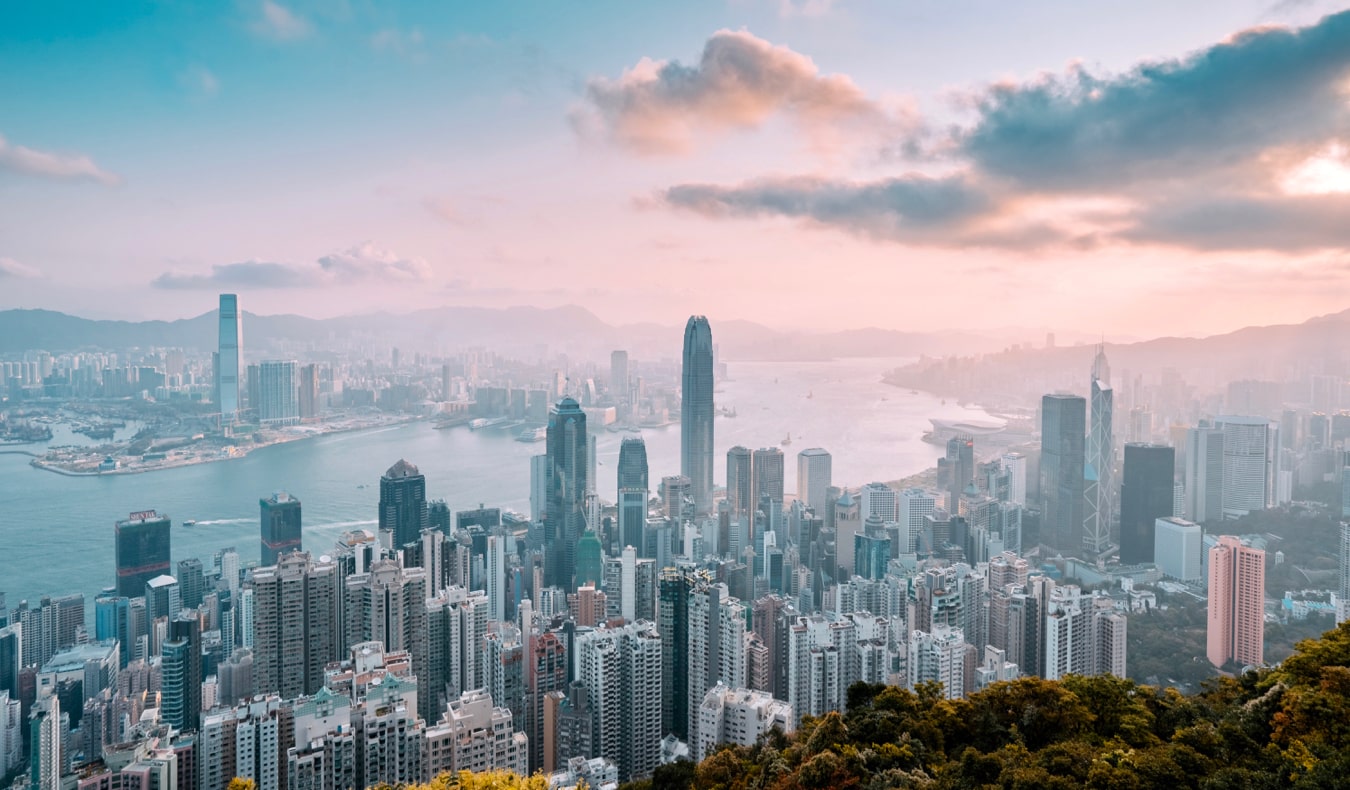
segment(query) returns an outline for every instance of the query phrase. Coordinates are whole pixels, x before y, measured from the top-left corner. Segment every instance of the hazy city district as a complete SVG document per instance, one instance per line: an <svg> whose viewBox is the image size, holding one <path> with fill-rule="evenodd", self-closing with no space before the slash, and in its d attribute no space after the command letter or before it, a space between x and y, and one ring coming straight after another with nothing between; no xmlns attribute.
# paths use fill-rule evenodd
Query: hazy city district
<svg viewBox="0 0 1350 790"><path fill-rule="evenodd" d="M90 529L77 551L115 551L91 608L82 592L0 603L0 765L16 783L42 787L185 787L222 790L237 776L270 790L425 782L447 771L543 773L553 787L604 787L651 778L731 744L748 747L849 708L856 684L884 684L956 701L1019 677L1111 676L1193 691L1206 679L1268 665L1289 655L1293 642L1346 619L1350 585L1350 457L1343 377L1294 369L1285 380L1235 380L1205 391L1172 369L1114 376L1106 346L1074 348L1078 379L1028 402L996 397L1004 418L933 418L923 439L941 448L937 465L895 483L836 480L829 436L765 436L759 448L717 442L714 425L737 417L716 395L729 370L706 318L689 318L676 362L630 358L513 360L485 349L445 354L396 348L379 360L356 348L284 357L285 338L261 338L252 352L237 297L220 295L215 349L30 350L3 358L5 442L41 469L93 476L160 469L234 457L287 440L421 419L424 430L486 431L542 449L517 471L530 487L528 514L490 502L452 512L412 459L392 457L378 480L378 513L346 513L360 525L328 543L305 529L305 503L292 491L258 491L257 552L222 545L212 556L174 558L173 543L198 522L173 520L153 500ZM641 430L679 424L679 468L653 468ZM597 436L622 435L615 466L597 462ZM915 367L890 373L901 398Z"/></svg>

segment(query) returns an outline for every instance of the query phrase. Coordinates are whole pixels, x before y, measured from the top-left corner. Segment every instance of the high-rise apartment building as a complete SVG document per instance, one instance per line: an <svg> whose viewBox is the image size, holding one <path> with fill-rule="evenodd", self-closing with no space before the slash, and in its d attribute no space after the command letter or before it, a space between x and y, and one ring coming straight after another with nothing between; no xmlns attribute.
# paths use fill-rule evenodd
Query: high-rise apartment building
<svg viewBox="0 0 1350 790"><path fill-rule="evenodd" d="M1124 448L1123 479L1121 494L1120 562L1125 565L1154 562L1154 532L1156 520L1173 516L1174 492L1174 449L1167 445L1127 443Z"/></svg>
<svg viewBox="0 0 1350 790"><path fill-rule="evenodd" d="M418 541L421 531L429 526L425 479L416 466L401 459L385 472L380 481L379 530L392 532L395 547L399 548Z"/></svg>
<svg viewBox="0 0 1350 790"><path fill-rule="evenodd" d="M1110 540L1111 524L1114 511L1115 486L1113 420L1114 399L1109 366L1104 351L1104 344L1100 344L1095 355L1091 377L1091 419L1087 440L1087 466L1085 471L1086 519L1084 533L1084 551L1091 556L1096 556L1107 550Z"/></svg>
<svg viewBox="0 0 1350 790"><path fill-rule="evenodd" d="M793 733L796 723L792 714L791 706L764 691L741 688L734 689L719 683L706 694L700 706L700 741L693 745L693 758L697 761L704 759L714 751L717 745L727 743L748 748L756 745L761 737L776 729L785 734Z"/></svg>
<svg viewBox="0 0 1350 790"><path fill-rule="evenodd" d="M832 458L829 452L821 448L809 448L798 452L797 497L818 515L823 515L830 504L828 500L828 492L832 484Z"/></svg>
<svg viewBox="0 0 1350 790"><path fill-rule="evenodd" d="M681 400L681 473L690 479L695 507L699 513L709 513L712 507L714 434L714 369L712 336L708 320L702 316L691 316L687 323L684 337Z"/></svg>
<svg viewBox="0 0 1350 790"><path fill-rule="evenodd" d="M544 517L545 584L568 590L574 589L576 544L587 527L586 493L589 469L586 415L575 399L564 397L550 410L546 446L548 460L547 501Z"/></svg>
<svg viewBox="0 0 1350 790"><path fill-rule="evenodd" d="M260 500L260 520L261 524L260 553L260 565L265 566L275 565L283 553L301 550L302 540L302 508L300 500L284 492L276 492L272 497Z"/></svg>
<svg viewBox="0 0 1350 790"><path fill-rule="evenodd" d="M898 547L898 553L909 554L916 552L927 517L933 515L937 508L937 498L928 492L918 488L910 488L900 493L898 501L898 522L901 528L902 545Z"/></svg>
<svg viewBox="0 0 1350 790"><path fill-rule="evenodd" d="M1223 434L1222 506L1224 519L1237 519L1252 512L1274 507L1276 500L1276 484L1279 462L1278 428L1264 417L1223 416L1216 419L1216 426Z"/></svg>
<svg viewBox="0 0 1350 790"><path fill-rule="evenodd" d="M687 600L687 656L688 686L687 705L690 742L698 742L699 707L708 690L721 682L733 688L741 688L747 685L746 633L747 629L746 607L730 595L726 584L698 584L689 593Z"/></svg>
<svg viewBox="0 0 1350 790"><path fill-rule="evenodd" d="M908 647L908 659L906 663L908 687L912 689L921 683L938 682L942 684L944 696L949 699L959 699L965 695L965 659L968 646L960 630L947 626L938 625L931 633L917 630L911 632Z"/></svg>
<svg viewBox="0 0 1350 790"><path fill-rule="evenodd" d="M315 561L306 552L284 555L275 566L253 569L250 580L254 612L252 627L254 658L254 683L258 693L278 693L285 699L315 693L324 684L324 667L341 656L343 629L339 618L341 599L337 566L331 562Z"/></svg>
<svg viewBox="0 0 1350 790"><path fill-rule="evenodd" d="M427 728L425 775L433 778L443 773L458 774L461 770L477 773L496 770L513 772L521 776L528 776L528 738L524 732L515 731L512 712L508 708L494 705L494 698L486 690L478 689L465 692L450 703L439 723Z"/></svg>
<svg viewBox="0 0 1350 790"><path fill-rule="evenodd" d="M1249 545L1236 536L1220 535L1208 554L1209 577L1207 635L1207 658L1216 667L1222 667L1230 661L1243 665L1259 666L1263 663L1265 551Z"/></svg>
<svg viewBox="0 0 1350 790"><path fill-rule="evenodd" d="M620 449L617 471L617 488L618 532L620 546L633 546L641 556L646 556L645 552L648 499L650 489L648 463L645 443L641 436L630 436L623 439Z"/></svg>
<svg viewBox="0 0 1350 790"><path fill-rule="evenodd" d="M298 396L299 365L295 360L269 360L259 363L259 402L253 405L260 423L271 425L285 425L297 423L301 417Z"/></svg>
<svg viewBox="0 0 1350 790"><path fill-rule="evenodd" d="M1041 520L1041 542L1065 554L1077 554L1084 545L1082 540L1085 521L1086 401L1083 397L1065 394L1043 395L1041 406L1042 449L1040 466Z"/></svg>
<svg viewBox="0 0 1350 790"><path fill-rule="evenodd" d="M171 545L170 519L151 510L130 513L127 519L115 522L115 544L117 587L118 595L130 598L143 595L145 586L151 579L170 573Z"/></svg>
<svg viewBox="0 0 1350 790"><path fill-rule="evenodd" d="M662 687L661 680L662 643L653 623L643 622L616 628L601 628L584 632L577 636L577 678L586 687L591 718L591 749L594 754L614 760L618 766L620 777L626 781L650 775L660 761Z"/></svg>
<svg viewBox="0 0 1350 790"><path fill-rule="evenodd" d="M223 426L235 422L241 407L240 400L240 371L242 367L242 339L241 316L238 306L238 297L233 294L221 294L219 298L218 320L219 326L218 352L215 356L215 379L214 388Z"/></svg>
<svg viewBox="0 0 1350 790"><path fill-rule="evenodd" d="M1223 507L1224 433L1222 429L1203 425L1187 430L1184 464L1185 504L1184 516L1192 522L1199 523L1223 518Z"/></svg>

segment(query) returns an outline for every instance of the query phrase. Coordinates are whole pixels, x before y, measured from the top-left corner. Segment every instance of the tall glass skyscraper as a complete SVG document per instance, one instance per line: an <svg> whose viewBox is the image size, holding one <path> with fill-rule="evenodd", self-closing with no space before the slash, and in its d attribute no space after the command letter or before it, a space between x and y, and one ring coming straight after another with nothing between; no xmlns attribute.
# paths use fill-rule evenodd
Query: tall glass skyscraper
<svg viewBox="0 0 1350 790"><path fill-rule="evenodd" d="M641 436L630 436L623 439L620 450L617 472L619 538L621 546L634 546L639 556L644 556L646 518L649 488L649 471L645 443Z"/></svg>
<svg viewBox="0 0 1350 790"><path fill-rule="evenodd" d="M1091 382L1091 422L1087 440L1087 467L1085 471L1086 519L1084 531L1084 550L1092 557L1105 551L1110 541L1110 531L1114 509L1114 494L1116 489L1114 469L1113 406L1113 392L1110 381L1110 372L1103 345L1099 345L1093 364ZM1150 542L1149 551L1151 556L1152 548Z"/></svg>
<svg viewBox="0 0 1350 790"><path fill-rule="evenodd" d="M690 479L695 507L700 514L711 510L713 487L714 402L713 344L708 320L702 316L691 316L686 325L683 352L681 431L681 473Z"/></svg>
<svg viewBox="0 0 1350 790"><path fill-rule="evenodd" d="M546 437L547 473L547 499L544 516L545 584L574 591L576 544L587 527L586 512L586 495L589 466L586 415L576 400L565 396L550 411Z"/></svg>
<svg viewBox="0 0 1350 790"><path fill-rule="evenodd" d="M420 540L421 531L429 526L429 517L425 486L425 478L415 465L401 459L380 478L379 529L391 531L394 537L394 545L396 549Z"/></svg>
<svg viewBox="0 0 1350 790"><path fill-rule="evenodd" d="M242 340L241 318L238 307L238 300L236 294L221 294L219 298L219 343L216 358L215 383L222 424L230 424L236 420L240 406L240 388L239 373L241 368Z"/></svg>
<svg viewBox="0 0 1350 790"><path fill-rule="evenodd" d="M302 538L302 506L300 500L284 492L277 492L270 498L260 500L261 535L260 548L261 566L274 566L283 553L301 550Z"/></svg>
<svg viewBox="0 0 1350 790"><path fill-rule="evenodd" d="M117 594L129 598L143 595L148 581L170 572L171 548L170 519L151 510L131 513L127 519L115 522L115 545L117 584Z"/></svg>
<svg viewBox="0 0 1350 790"><path fill-rule="evenodd" d="M1049 394L1042 398L1042 450L1040 468L1042 511L1040 542L1069 555L1076 555L1082 547L1085 508L1086 424L1086 402L1083 397L1066 394Z"/></svg>
<svg viewBox="0 0 1350 790"><path fill-rule="evenodd" d="M1157 519L1174 516L1174 448L1165 445L1128 443L1124 447L1123 480L1121 498L1120 561L1123 565L1155 562L1155 530Z"/></svg>

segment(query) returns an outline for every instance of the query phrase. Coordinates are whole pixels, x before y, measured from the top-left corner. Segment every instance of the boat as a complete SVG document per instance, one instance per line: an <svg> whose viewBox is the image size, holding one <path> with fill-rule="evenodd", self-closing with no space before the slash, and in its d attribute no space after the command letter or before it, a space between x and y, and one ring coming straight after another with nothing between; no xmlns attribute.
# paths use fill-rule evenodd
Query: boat
<svg viewBox="0 0 1350 790"><path fill-rule="evenodd" d="M781 446L787 446L791 445L792 441L790 431L786 436L781 442Z"/></svg>
<svg viewBox="0 0 1350 790"><path fill-rule="evenodd" d="M807 395L806 396L807 399L813 399L813 391L809 391Z"/></svg>
<svg viewBox="0 0 1350 790"><path fill-rule="evenodd" d="M522 442L538 442L547 439L547 428L544 426L535 426L522 429L516 437L516 440Z"/></svg>
<svg viewBox="0 0 1350 790"><path fill-rule="evenodd" d="M192 519L188 519L183 522L183 526L187 527L191 527L195 526L198 522Z"/></svg>

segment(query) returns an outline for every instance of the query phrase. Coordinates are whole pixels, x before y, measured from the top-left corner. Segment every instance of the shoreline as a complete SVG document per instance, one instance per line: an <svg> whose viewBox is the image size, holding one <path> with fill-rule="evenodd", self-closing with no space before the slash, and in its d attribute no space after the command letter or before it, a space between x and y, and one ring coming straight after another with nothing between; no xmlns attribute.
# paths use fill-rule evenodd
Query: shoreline
<svg viewBox="0 0 1350 790"><path fill-rule="evenodd" d="M235 454L206 456L167 462L152 466L124 468L102 471L80 471L62 468L54 463L45 461L45 456L25 451L0 451L10 454L32 455L31 467L69 477L89 478L110 476L142 474L243 459L255 452L276 446L315 439L333 435L400 426L425 421L425 417L413 416L405 418L369 425L342 427L281 438L241 450Z"/></svg>

